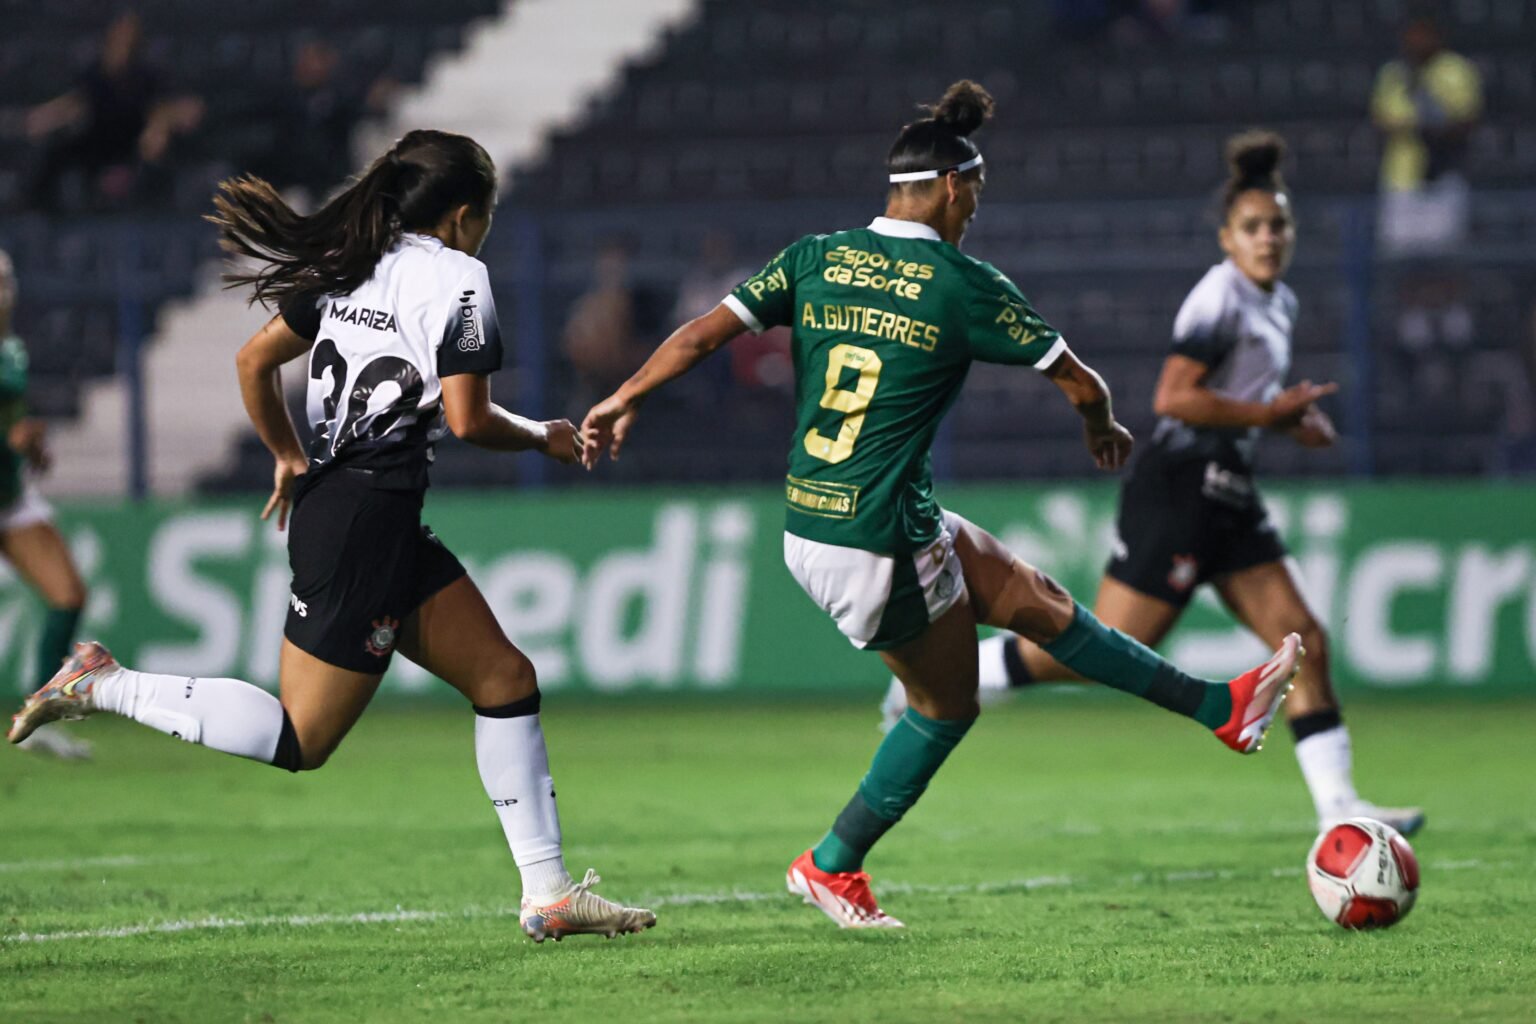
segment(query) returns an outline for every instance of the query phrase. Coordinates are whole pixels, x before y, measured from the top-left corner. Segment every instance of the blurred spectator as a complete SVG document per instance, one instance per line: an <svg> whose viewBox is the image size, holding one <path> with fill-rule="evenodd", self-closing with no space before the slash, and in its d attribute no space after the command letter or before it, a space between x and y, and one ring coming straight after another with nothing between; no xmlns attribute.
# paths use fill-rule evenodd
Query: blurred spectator
<svg viewBox="0 0 1536 1024"><path fill-rule="evenodd" d="M728 232L714 228L702 238L697 261L683 274L670 318L670 326L676 326L712 311L729 292L753 273L753 268L735 259L735 238ZM723 389L730 387L734 365L741 357L737 345L732 345L728 350L707 361L693 374L678 381L680 396L687 400L716 401Z"/></svg>
<svg viewBox="0 0 1536 1024"><path fill-rule="evenodd" d="M1384 139L1380 184L1379 238L1386 255L1435 253L1457 245L1465 238L1470 218L1469 186L1462 173L1470 138L1482 111L1482 90L1479 72L1470 60L1445 49L1436 21L1424 15L1409 19L1401 33L1402 57L1385 65L1378 74L1372 101L1372 116Z"/></svg>
<svg viewBox="0 0 1536 1024"><path fill-rule="evenodd" d="M728 293L753 273L753 268L736 259L734 237L726 231L715 229L706 233L701 243L698 260L682 277L672 315L675 324L680 324L712 311Z"/></svg>
<svg viewBox="0 0 1536 1024"><path fill-rule="evenodd" d="M636 286L632 279L630 246L624 240L610 239L601 246L594 261L592 284L572 305L563 334L562 349L575 375L571 405L584 408L613 390L634 371L659 339L667 306L656 292Z"/></svg>
<svg viewBox="0 0 1536 1024"><path fill-rule="evenodd" d="M383 113L398 84L393 79L381 76L365 87L350 87L339 80L340 54L328 41L317 38L304 41L295 52L289 83L258 113L270 130L271 144L246 157L246 166L288 194L302 209L316 205L354 167L350 146L353 127L360 118Z"/></svg>
<svg viewBox="0 0 1536 1024"><path fill-rule="evenodd" d="M165 161L174 137L194 130L202 120L204 106L200 97L163 97L158 73L143 59L141 23L136 13L130 11L116 17L105 31L100 56L69 91L29 110L25 118L26 135L44 147L31 191L33 202L42 209L55 210L69 198L77 205L101 201L116 205L132 197L142 172Z"/></svg>

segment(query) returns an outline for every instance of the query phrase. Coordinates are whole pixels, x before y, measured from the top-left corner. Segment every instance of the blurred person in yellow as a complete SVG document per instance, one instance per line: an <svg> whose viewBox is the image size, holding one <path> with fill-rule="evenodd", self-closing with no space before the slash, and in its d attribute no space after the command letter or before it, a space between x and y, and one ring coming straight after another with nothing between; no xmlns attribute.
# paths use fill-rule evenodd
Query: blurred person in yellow
<svg viewBox="0 0 1536 1024"><path fill-rule="evenodd" d="M1470 213L1469 187L1462 171L1470 141L1483 109L1481 74L1470 60L1446 49L1437 21L1426 14L1408 19L1401 33L1402 57L1383 66L1377 77L1371 104L1373 121L1383 136L1378 240L1389 255L1443 251L1460 243L1465 236Z"/></svg>

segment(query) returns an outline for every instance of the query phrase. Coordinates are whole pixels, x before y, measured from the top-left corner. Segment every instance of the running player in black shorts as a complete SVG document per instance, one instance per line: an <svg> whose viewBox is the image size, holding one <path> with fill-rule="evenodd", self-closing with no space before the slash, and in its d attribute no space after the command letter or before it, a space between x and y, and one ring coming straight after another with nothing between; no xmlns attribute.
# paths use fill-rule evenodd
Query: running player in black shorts
<svg viewBox="0 0 1536 1024"><path fill-rule="evenodd" d="M1199 584L1210 582L1232 614L1268 645L1292 632L1300 634L1307 653L1287 708L1300 764L1322 828L1356 815L1377 818L1410 835L1423 825L1420 808L1380 808L1359 798L1353 783L1351 745L1331 682L1325 631L1306 601L1295 567L1265 510L1253 478L1254 449L1264 430L1282 432L1306 447L1327 447L1337 440L1332 422L1314 403L1337 388L1305 380L1286 389L1298 300L1282 280L1292 255L1296 232L1289 194L1279 171L1285 143L1271 132L1238 135L1229 141L1230 176L1223 191L1219 243L1229 259L1211 269L1188 296L1175 321L1172 348L1164 363L1153 404L1161 420L1123 485L1116 545L1096 600L1095 613L1106 623L1155 648L1173 628ZM1029 640L1004 633L980 644L981 688L995 692L1036 682L1068 681L1080 678ZM883 707L887 724L905 707L900 687L894 683Z"/></svg>
<svg viewBox="0 0 1536 1024"><path fill-rule="evenodd" d="M255 428L276 459L274 489L262 513L283 529L292 509L289 549L293 581L280 663L281 701L249 682L141 673L120 666L100 643L85 643L16 716L9 738L18 743L44 722L110 710L187 741L295 771L320 768L361 715L396 650L461 691L474 707L477 764L523 879L522 928L536 940L570 934L632 932L654 925L654 914L607 901L591 891L595 872L575 883L564 867L559 821L541 726L534 666L508 639L461 564L420 520L434 443L447 432L491 451L537 450L567 465L579 461L584 439L568 420L531 423L491 403L489 379L502 363L502 349L486 266L475 258L491 226L496 196L495 168L486 152L468 136L415 130L402 138L347 189L312 216L299 216L267 182L247 177L223 183L213 216L228 251L265 265L227 275L231 284L253 286L254 300L277 303L282 311L245 344L237 358L242 397ZM307 353L310 445L303 449L282 399L280 366Z"/></svg>

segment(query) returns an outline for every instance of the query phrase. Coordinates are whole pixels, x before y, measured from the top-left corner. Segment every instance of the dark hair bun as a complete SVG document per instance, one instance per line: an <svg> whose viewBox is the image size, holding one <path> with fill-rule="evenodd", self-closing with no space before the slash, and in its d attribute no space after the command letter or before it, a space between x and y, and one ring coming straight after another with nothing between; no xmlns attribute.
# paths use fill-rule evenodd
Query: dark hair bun
<svg viewBox="0 0 1536 1024"><path fill-rule="evenodd" d="M958 136L969 136L991 117L995 107L995 102L989 92L977 83L967 79L956 82L950 86L938 104L928 108L934 121L950 127Z"/></svg>
<svg viewBox="0 0 1536 1024"><path fill-rule="evenodd" d="M1286 152L1285 140L1276 133L1268 131L1250 131L1232 137L1227 144L1226 154L1233 181L1257 186L1274 180Z"/></svg>

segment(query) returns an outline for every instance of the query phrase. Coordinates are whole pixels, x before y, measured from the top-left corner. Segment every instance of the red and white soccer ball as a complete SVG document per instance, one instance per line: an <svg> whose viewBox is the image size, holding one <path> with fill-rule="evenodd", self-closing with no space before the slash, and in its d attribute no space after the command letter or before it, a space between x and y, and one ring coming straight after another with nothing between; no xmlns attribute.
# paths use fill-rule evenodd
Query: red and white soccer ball
<svg viewBox="0 0 1536 1024"><path fill-rule="evenodd" d="M1324 915L1336 924L1349 929L1385 928L1401 920L1413 907L1421 878L1417 859L1404 837L1390 826L1370 818L1355 817L1326 831L1315 840L1307 859L1307 877L1313 897Z"/></svg>

